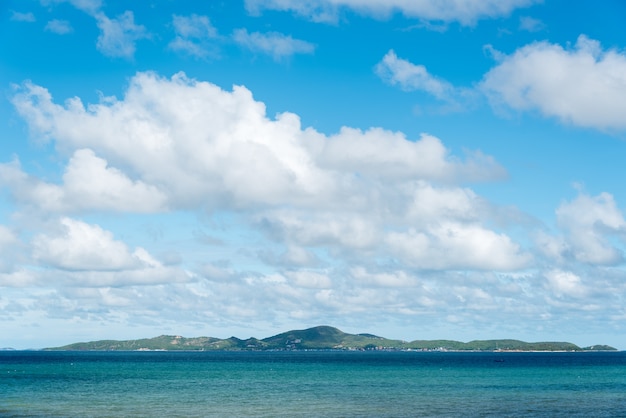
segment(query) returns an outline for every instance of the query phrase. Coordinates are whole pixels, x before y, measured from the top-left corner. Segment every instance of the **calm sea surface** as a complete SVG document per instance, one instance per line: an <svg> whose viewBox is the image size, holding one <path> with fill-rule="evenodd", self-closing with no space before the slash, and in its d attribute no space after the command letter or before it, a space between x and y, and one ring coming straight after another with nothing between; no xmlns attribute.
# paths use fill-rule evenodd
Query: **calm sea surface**
<svg viewBox="0 0 626 418"><path fill-rule="evenodd" d="M626 352L602 353L518 353L354 352L35 352L0 352L0 417L207 417L236 416L285 417L535 417L626 417Z"/></svg>

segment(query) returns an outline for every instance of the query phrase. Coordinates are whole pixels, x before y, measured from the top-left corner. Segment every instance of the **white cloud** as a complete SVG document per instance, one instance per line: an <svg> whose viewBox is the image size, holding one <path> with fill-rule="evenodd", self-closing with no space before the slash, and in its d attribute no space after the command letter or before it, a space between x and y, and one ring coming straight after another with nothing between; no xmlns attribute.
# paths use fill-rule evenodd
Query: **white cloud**
<svg viewBox="0 0 626 418"><path fill-rule="evenodd" d="M565 49L559 45L543 42L538 42L522 47L509 56L500 55L500 62L484 76L481 87L495 106L504 105L516 110L537 110L546 116L555 117L575 125L605 130L622 130L626 128L626 120L623 116L626 112L626 54L615 50L603 50L598 42L581 35L573 48Z"/></svg>
<svg viewBox="0 0 626 418"><path fill-rule="evenodd" d="M368 271L363 267L355 267L350 270L350 274L355 280L360 285L378 287L384 288L397 287L403 288L408 287L414 287L419 284L418 280L405 272L401 270L400 271L380 272L373 273Z"/></svg>
<svg viewBox="0 0 626 418"><path fill-rule="evenodd" d="M179 283L186 283L192 280L188 272L176 268L159 265L160 266L144 266L127 270L112 271L100 270L74 271L65 271L51 270L42 275L42 280L54 278L62 284L82 288L94 288L105 289L109 287L118 287L140 286L150 288ZM144 302L144 305L153 306L158 302L154 301ZM134 301L130 298L127 303L132 304ZM139 256L133 253L134 258Z"/></svg>
<svg viewBox="0 0 626 418"><path fill-rule="evenodd" d="M311 271L303 270L295 271L286 272L285 275L294 285L298 287L318 289L331 288L332 286L332 282L330 278L326 275L321 273Z"/></svg>
<svg viewBox="0 0 626 418"><path fill-rule="evenodd" d="M432 95L441 100L450 100L454 94L455 88L449 83L430 74L423 65L416 65L406 60L397 57L394 51L390 50L377 65L375 68L376 73L385 81L392 85L397 85L404 90L408 91L415 90L422 90Z"/></svg>
<svg viewBox="0 0 626 418"><path fill-rule="evenodd" d="M395 180L398 184L418 178L437 181L488 180L501 177L503 169L488 157L473 156L466 161L451 156L438 139L427 135L416 141L409 140L402 134L375 128L366 132L345 128L332 137L327 137L310 128L302 130L297 115L284 113L273 120L266 118L264 104L255 101L247 89L237 86L229 93L211 84L190 80L180 73L169 80L144 72L133 78L123 101L108 101L85 108L78 98L69 99L64 106L55 104L46 89L28 83L13 99L17 109L28 121L33 133L55 139L61 149L91 149L99 158L100 176L122 175L101 164L105 162L134 172L134 186L147 191L153 186L166 195L171 208L190 208L206 204L225 208L284 204L306 207L334 207L338 205L365 204L368 194L362 193L379 179ZM75 164L89 156L83 151Z"/></svg>
<svg viewBox="0 0 626 418"><path fill-rule="evenodd" d="M550 235L550 234L544 231L538 231L533 235L535 247L553 265L559 265L565 263L569 254L569 249L566 240L562 237Z"/></svg>
<svg viewBox="0 0 626 418"><path fill-rule="evenodd" d="M614 201L613 196L607 193L603 193L594 197L582 194L572 201L563 203L556 211L558 225L564 231L567 248L576 260L585 263L604 265L611 265L623 262L623 255L621 249L612 243L610 237L617 235L623 237L626 232L626 222L621 212Z"/></svg>
<svg viewBox="0 0 626 418"><path fill-rule="evenodd" d="M4 250L16 244L17 243L17 239L14 233L10 229L3 225L0 225L0 250Z"/></svg>
<svg viewBox="0 0 626 418"><path fill-rule="evenodd" d="M93 17L100 31L96 44L97 49L105 55L110 57L133 58L136 48L135 44L138 40L151 38L150 34L144 26L135 24L133 12L128 10L116 17L111 19L101 10L102 6L102 0L41 0L42 4L67 3ZM54 20L47 23L46 30L60 34L70 33L73 29L67 21Z"/></svg>
<svg viewBox="0 0 626 418"><path fill-rule="evenodd" d="M451 154L438 138L426 134L414 140L401 133L375 128L364 131L345 127L331 137L309 128L303 129L297 116L287 112L268 119L263 105L243 86L227 91L209 83L190 80L180 73L168 80L151 73L141 73L132 78L122 100L108 98L97 104L85 105L76 97L58 105L46 89L26 82L13 100L17 110L27 121L33 135L55 141L56 148L68 159L60 184L46 182L24 172L17 162L0 165L0 177L10 189L17 203L42 214L93 211L149 212L163 210L213 210L239 213L252 229L266 233L258 249L248 248L258 266L260 256L273 263L296 267L309 266L310 276L287 274L268 298L295 308L302 299L318 297L303 292L332 290L340 293L319 295L320 300L333 304L344 290L337 290L337 274L326 273L326 268L348 267L356 260L391 262L398 266L395 278L389 278L389 287L399 286L405 280L399 271L460 269L481 270L512 270L525 268L529 259L524 250L503 233L487 228L492 211L488 204L470 190L457 184L502 178L503 169L489 157L476 152L464 159ZM37 261L65 271L62 277L88 285L125 283L120 269L137 284L168 279L166 267L146 267L151 263L100 228L68 219L59 231L38 236L34 242ZM238 288L238 274L229 274L220 283ZM175 269L173 277L184 281L189 277ZM384 277L371 277L367 281L382 285ZM222 273L212 271L204 277L222 277ZM430 296L419 294L426 304Z"/></svg>
<svg viewBox="0 0 626 418"><path fill-rule="evenodd" d="M348 8L360 13L373 16L377 18L387 18L392 14L398 12L409 18L416 18L428 21L443 21L448 22L457 21L464 25L473 25L478 19L495 18L509 15L515 9L532 5L537 0L453 0L441 1L419 0L277 0L245 0L246 7L250 13L258 13L264 9L287 11L291 11L317 22L336 22L341 9Z"/></svg>
<svg viewBox="0 0 626 418"><path fill-rule="evenodd" d="M412 225L418 225L424 222L428 223L435 219L445 218L446 219L455 219L461 221L476 221L480 219L482 215L486 210L488 204L484 201L471 190L467 188L450 187L446 188L437 188L426 182L422 181L416 183L411 193L412 197L408 205L406 214Z"/></svg>
<svg viewBox="0 0 626 418"><path fill-rule="evenodd" d="M532 259L522 247L505 234L493 231L480 224L489 212L488 205L468 190L456 188L438 189L421 182L412 188L407 187L405 195L379 195L380 199L362 204L370 209L343 210L339 208L329 212L315 211L276 210L263 213L257 221L277 242L285 242L308 248L323 249L339 259L348 260L347 264L365 259L395 261L406 268L421 270L485 270L508 271L522 269L531 265Z"/></svg>
<svg viewBox="0 0 626 418"><path fill-rule="evenodd" d="M24 268L14 269L12 264L8 269L5 265L6 261L3 261L0 265L3 269L0 272L0 285L4 287L4 291L6 292L7 288L26 288L40 284L36 273L30 270Z"/></svg>
<svg viewBox="0 0 626 418"><path fill-rule="evenodd" d="M99 12L95 14L97 25L101 32L97 40L97 48L105 55L112 57L132 58L136 50L135 43L138 40L149 38L149 34L143 25L136 25L134 22L134 16L132 11L126 11L116 18L110 19L103 13Z"/></svg>
<svg viewBox="0 0 626 418"><path fill-rule="evenodd" d="M166 197L155 186L147 185L141 181L133 181L118 169L107 166L107 161L96 156L92 150L86 149L81 149L74 152L63 175L63 185L58 185L47 183L32 177L23 172L18 161L4 164L0 164L0 182L11 186L15 197L20 203L38 207L41 210L52 212L79 212L89 210L100 210L134 212L153 212L165 209Z"/></svg>
<svg viewBox="0 0 626 418"><path fill-rule="evenodd" d="M13 283L7 283L15 287L18 278L45 286L51 283L72 289L135 286L147 286L187 282L193 278L190 274L178 268L165 266L142 247L136 247L133 251L122 241L115 239L114 234L96 225L65 217L53 222L48 223L46 230L35 235L30 242L32 260L30 262L39 267L28 276L18 272L13 273Z"/></svg>
<svg viewBox="0 0 626 418"><path fill-rule="evenodd" d="M11 286L13 282L21 280L26 278L23 271L19 266L24 260L25 247L19 239L15 231L4 225L0 225L0 285L4 284Z"/></svg>
<svg viewBox="0 0 626 418"><path fill-rule="evenodd" d="M520 17L520 22L519 26L520 30L531 32L537 32L545 29L546 25L540 20L527 16Z"/></svg>
<svg viewBox="0 0 626 418"><path fill-rule="evenodd" d="M58 208L58 203L61 199L60 190L52 185L47 184L34 177L29 176L28 174L22 171L19 161L15 160L12 162L0 165L0 180L3 186L10 188L15 199L20 203L35 204L35 206L44 205L43 207L51 207Z"/></svg>
<svg viewBox="0 0 626 418"><path fill-rule="evenodd" d="M36 19L33 13L32 12L28 12L24 13L22 12L12 11L11 14L11 18L10 18L12 21L25 22L31 23L36 21Z"/></svg>
<svg viewBox="0 0 626 418"><path fill-rule="evenodd" d="M207 16L193 14L188 16L173 15L172 21L176 34L182 37L200 39L208 37L212 38L217 36L217 30L211 23Z"/></svg>
<svg viewBox="0 0 626 418"><path fill-rule="evenodd" d="M411 229L403 232L388 232L384 242L389 246L391 253L408 265L421 269L433 270L452 269L479 269L501 271L521 269L528 266L531 260L529 256L523 252L520 246L512 241L508 236L494 232L476 224L463 224L452 222L446 222L439 225L434 225L420 231Z"/></svg>
<svg viewBox="0 0 626 418"><path fill-rule="evenodd" d="M549 289L558 297L569 297L580 298L588 296L588 290L582 282L580 277L571 272L559 270L553 270L546 272L545 276L548 282Z"/></svg>
<svg viewBox="0 0 626 418"><path fill-rule="evenodd" d="M445 181L447 177L455 177L456 166L447 157L448 152L439 139L433 136L423 134L419 140L409 142L403 133L394 133L378 128L374 128L365 132L351 128L343 128L338 134L330 138L324 149L324 156L323 163L331 168L352 170L362 175L383 180L397 180L415 178L422 178Z"/></svg>
<svg viewBox="0 0 626 418"><path fill-rule="evenodd" d="M269 265L293 268L314 267L320 264L320 261L312 251L292 243L288 243L283 251L270 251L266 249L259 252L259 258Z"/></svg>
<svg viewBox="0 0 626 418"><path fill-rule="evenodd" d="M315 211L315 214L307 211L285 210L275 210L266 212L259 216L258 223L268 229L270 233L278 237L280 241L295 243L307 247L329 247L344 248L350 250L361 250L371 248L378 243L381 236L379 221L356 212L343 212L338 211L326 212Z"/></svg>
<svg viewBox="0 0 626 418"><path fill-rule="evenodd" d="M47 5L57 3L70 3L74 7L84 12L93 16L99 11L102 6L102 0L41 0L42 5Z"/></svg>
<svg viewBox="0 0 626 418"><path fill-rule="evenodd" d="M65 190L64 191L67 208L75 207L94 208L132 212L138 212L162 210L165 203L165 197L155 186L147 185L141 181L132 181L120 170L107 166L107 161L97 157L90 149L82 149L74 152L63 177Z"/></svg>
<svg viewBox="0 0 626 418"><path fill-rule="evenodd" d="M305 41L293 38L289 35L285 35L277 32L261 33L258 32L248 33L246 29L236 29L233 34L234 41L242 46L247 48L254 52L258 52L271 55L276 61L296 54L312 54L315 49L315 45Z"/></svg>
<svg viewBox="0 0 626 418"><path fill-rule="evenodd" d="M46 23L44 30L61 35L66 34L73 32L73 28L68 21L54 19Z"/></svg>
<svg viewBox="0 0 626 418"><path fill-rule="evenodd" d="M427 134L422 134L418 140L410 140L402 132L392 132L379 128L372 128L364 132L358 129L343 127L339 133L330 137L322 152L321 165L337 170L349 170L371 179L397 181L413 179L422 179L441 182L484 181L501 179L506 176L505 170L490 157L477 152L469 155L467 160L462 163L449 155L449 151L438 138Z"/></svg>
<svg viewBox="0 0 626 418"><path fill-rule="evenodd" d="M40 234L33 238L32 242L34 259L45 265L49 265L60 269L74 271L108 271L134 269L147 264L145 250L139 249L133 254L123 242L115 240L112 233L101 228L97 225L92 225L69 218L62 218L56 230L46 234Z"/></svg>
<svg viewBox="0 0 626 418"><path fill-rule="evenodd" d="M188 16L173 15L172 22L176 36L168 45L169 48L176 51L183 52L196 57L203 58L214 53L212 45L207 41L218 37L217 29L211 24L210 19L206 16L193 14Z"/></svg>
<svg viewBox="0 0 626 418"><path fill-rule="evenodd" d="M393 86L397 86L404 91L422 91L432 96L445 104L440 110L446 112L463 110L474 101L476 94L476 90L472 88L457 87L446 80L429 73L425 66L412 63L409 61L398 57L393 50L389 50L378 64L374 68L374 72L385 82Z"/></svg>

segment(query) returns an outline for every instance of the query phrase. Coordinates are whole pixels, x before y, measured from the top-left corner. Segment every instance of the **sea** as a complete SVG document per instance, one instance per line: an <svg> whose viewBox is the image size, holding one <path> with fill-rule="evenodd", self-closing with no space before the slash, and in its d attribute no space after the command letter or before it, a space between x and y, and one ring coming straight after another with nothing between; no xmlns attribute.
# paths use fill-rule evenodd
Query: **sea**
<svg viewBox="0 0 626 418"><path fill-rule="evenodd" d="M626 352L463 352L295 351L207 352L122 352L0 351L0 417L626 417Z"/></svg>

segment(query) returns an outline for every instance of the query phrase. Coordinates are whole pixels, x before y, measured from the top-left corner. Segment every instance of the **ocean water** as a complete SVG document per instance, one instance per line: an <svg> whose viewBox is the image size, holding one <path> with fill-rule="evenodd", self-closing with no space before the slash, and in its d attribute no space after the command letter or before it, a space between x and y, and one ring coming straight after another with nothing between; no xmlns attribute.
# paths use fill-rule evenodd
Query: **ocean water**
<svg viewBox="0 0 626 418"><path fill-rule="evenodd" d="M54 352L17 351L0 353L0 417L371 417L626 417L626 352L569 353L360 352L312 351L300 352Z"/></svg>

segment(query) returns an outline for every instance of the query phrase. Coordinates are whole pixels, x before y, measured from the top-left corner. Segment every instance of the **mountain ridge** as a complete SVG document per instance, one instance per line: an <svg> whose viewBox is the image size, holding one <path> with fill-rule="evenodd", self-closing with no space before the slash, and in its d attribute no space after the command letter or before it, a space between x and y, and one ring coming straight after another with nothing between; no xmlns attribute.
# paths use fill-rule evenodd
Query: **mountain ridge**
<svg viewBox="0 0 626 418"><path fill-rule="evenodd" d="M332 326L323 325L301 330L291 330L262 339L255 338L241 339L233 336L225 339L210 337L183 337L179 335L162 335L157 337L132 340L102 340L86 342L80 342L58 347L44 348L48 351L193 351L287 350L388 350L411 351L616 351L615 348L605 345L595 345L587 347L580 347L570 342L528 342L512 339L476 340L465 342L450 340L414 340L409 342L400 340L389 339L366 333L356 334L346 333Z"/></svg>

